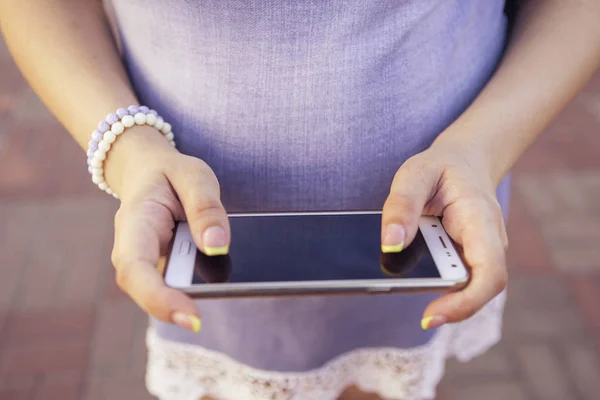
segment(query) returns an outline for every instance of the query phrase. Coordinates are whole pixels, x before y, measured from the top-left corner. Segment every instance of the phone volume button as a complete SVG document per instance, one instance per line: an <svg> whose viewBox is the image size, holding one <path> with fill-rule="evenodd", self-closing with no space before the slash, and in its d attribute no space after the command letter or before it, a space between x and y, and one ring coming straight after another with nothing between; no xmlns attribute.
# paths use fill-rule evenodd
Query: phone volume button
<svg viewBox="0 0 600 400"><path fill-rule="evenodd" d="M181 255L185 255L189 254L191 248L191 244L190 242L186 240L181 243L179 247L179 254Z"/></svg>

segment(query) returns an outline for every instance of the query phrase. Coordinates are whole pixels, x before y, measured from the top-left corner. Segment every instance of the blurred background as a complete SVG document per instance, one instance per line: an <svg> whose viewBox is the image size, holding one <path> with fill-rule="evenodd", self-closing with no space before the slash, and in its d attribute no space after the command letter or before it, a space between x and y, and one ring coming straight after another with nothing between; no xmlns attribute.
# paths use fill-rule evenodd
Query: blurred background
<svg viewBox="0 0 600 400"><path fill-rule="evenodd" d="M94 188L87 174L84 153L41 104L17 70L0 39L0 400L48 400L151 399L143 387L147 317L115 286L110 259L112 243L112 219L118 203ZM520 161L514 171L514 188L509 226L510 247L510 282L503 341L490 352L468 364L449 363L448 372L439 390L439 400L522 400L592 400L600 397L600 73Z"/></svg>

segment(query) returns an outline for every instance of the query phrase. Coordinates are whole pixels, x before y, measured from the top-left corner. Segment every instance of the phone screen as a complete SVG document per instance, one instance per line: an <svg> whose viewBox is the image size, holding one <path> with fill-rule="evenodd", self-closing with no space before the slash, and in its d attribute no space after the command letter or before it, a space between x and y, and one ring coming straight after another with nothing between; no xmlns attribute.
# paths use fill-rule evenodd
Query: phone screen
<svg viewBox="0 0 600 400"><path fill-rule="evenodd" d="M230 218L232 237L229 255L209 257L197 250L192 284L213 283L239 283L377 279L396 278L441 278L423 237L419 230L414 241L400 253L384 254L380 251L381 214L363 214L323 215L243 216Z"/></svg>

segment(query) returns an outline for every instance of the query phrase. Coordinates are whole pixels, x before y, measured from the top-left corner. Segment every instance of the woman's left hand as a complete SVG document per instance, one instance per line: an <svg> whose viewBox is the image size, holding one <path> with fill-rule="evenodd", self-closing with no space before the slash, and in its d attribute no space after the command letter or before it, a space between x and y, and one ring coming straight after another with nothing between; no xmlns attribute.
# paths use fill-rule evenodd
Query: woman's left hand
<svg viewBox="0 0 600 400"><path fill-rule="evenodd" d="M495 194L496 185L491 178L482 154L474 154L467 144L447 143L435 143L427 150L412 157L403 164L394 177L390 193L383 210L382 231L382 251L387 252L399 251L411 243L417 232L420 215L443 216L444 227L453 240L463 248L465 259L471 269L471 279L467 287L460 291L447 294L434 301L426 308L421 325L425 329L437 327L446 323L458 322L470 317L496 296L503 291L507 283L505 252L508 244L503 215Z"/></svg>

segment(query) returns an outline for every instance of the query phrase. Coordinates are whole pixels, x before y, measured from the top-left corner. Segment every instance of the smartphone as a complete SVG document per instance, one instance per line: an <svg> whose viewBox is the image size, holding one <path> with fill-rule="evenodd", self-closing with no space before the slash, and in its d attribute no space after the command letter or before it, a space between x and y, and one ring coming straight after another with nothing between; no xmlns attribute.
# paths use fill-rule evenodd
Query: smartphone
<svg viewBox="0 0 600 400"><path fill-rule="evenodd" d="M422 217L417 235L412 243L399 253L381 253L381 212L309 212L303 213L230 214L230 222L232 239L229 254L225 256L205 256L195 245L186 222L181 222L176 225L164 271L166 285L180 290L195 298L348 294L377 294L407 292L446 291L460 289L467 283L469 275L456 246L445 231L438 217Z"/></svg>

